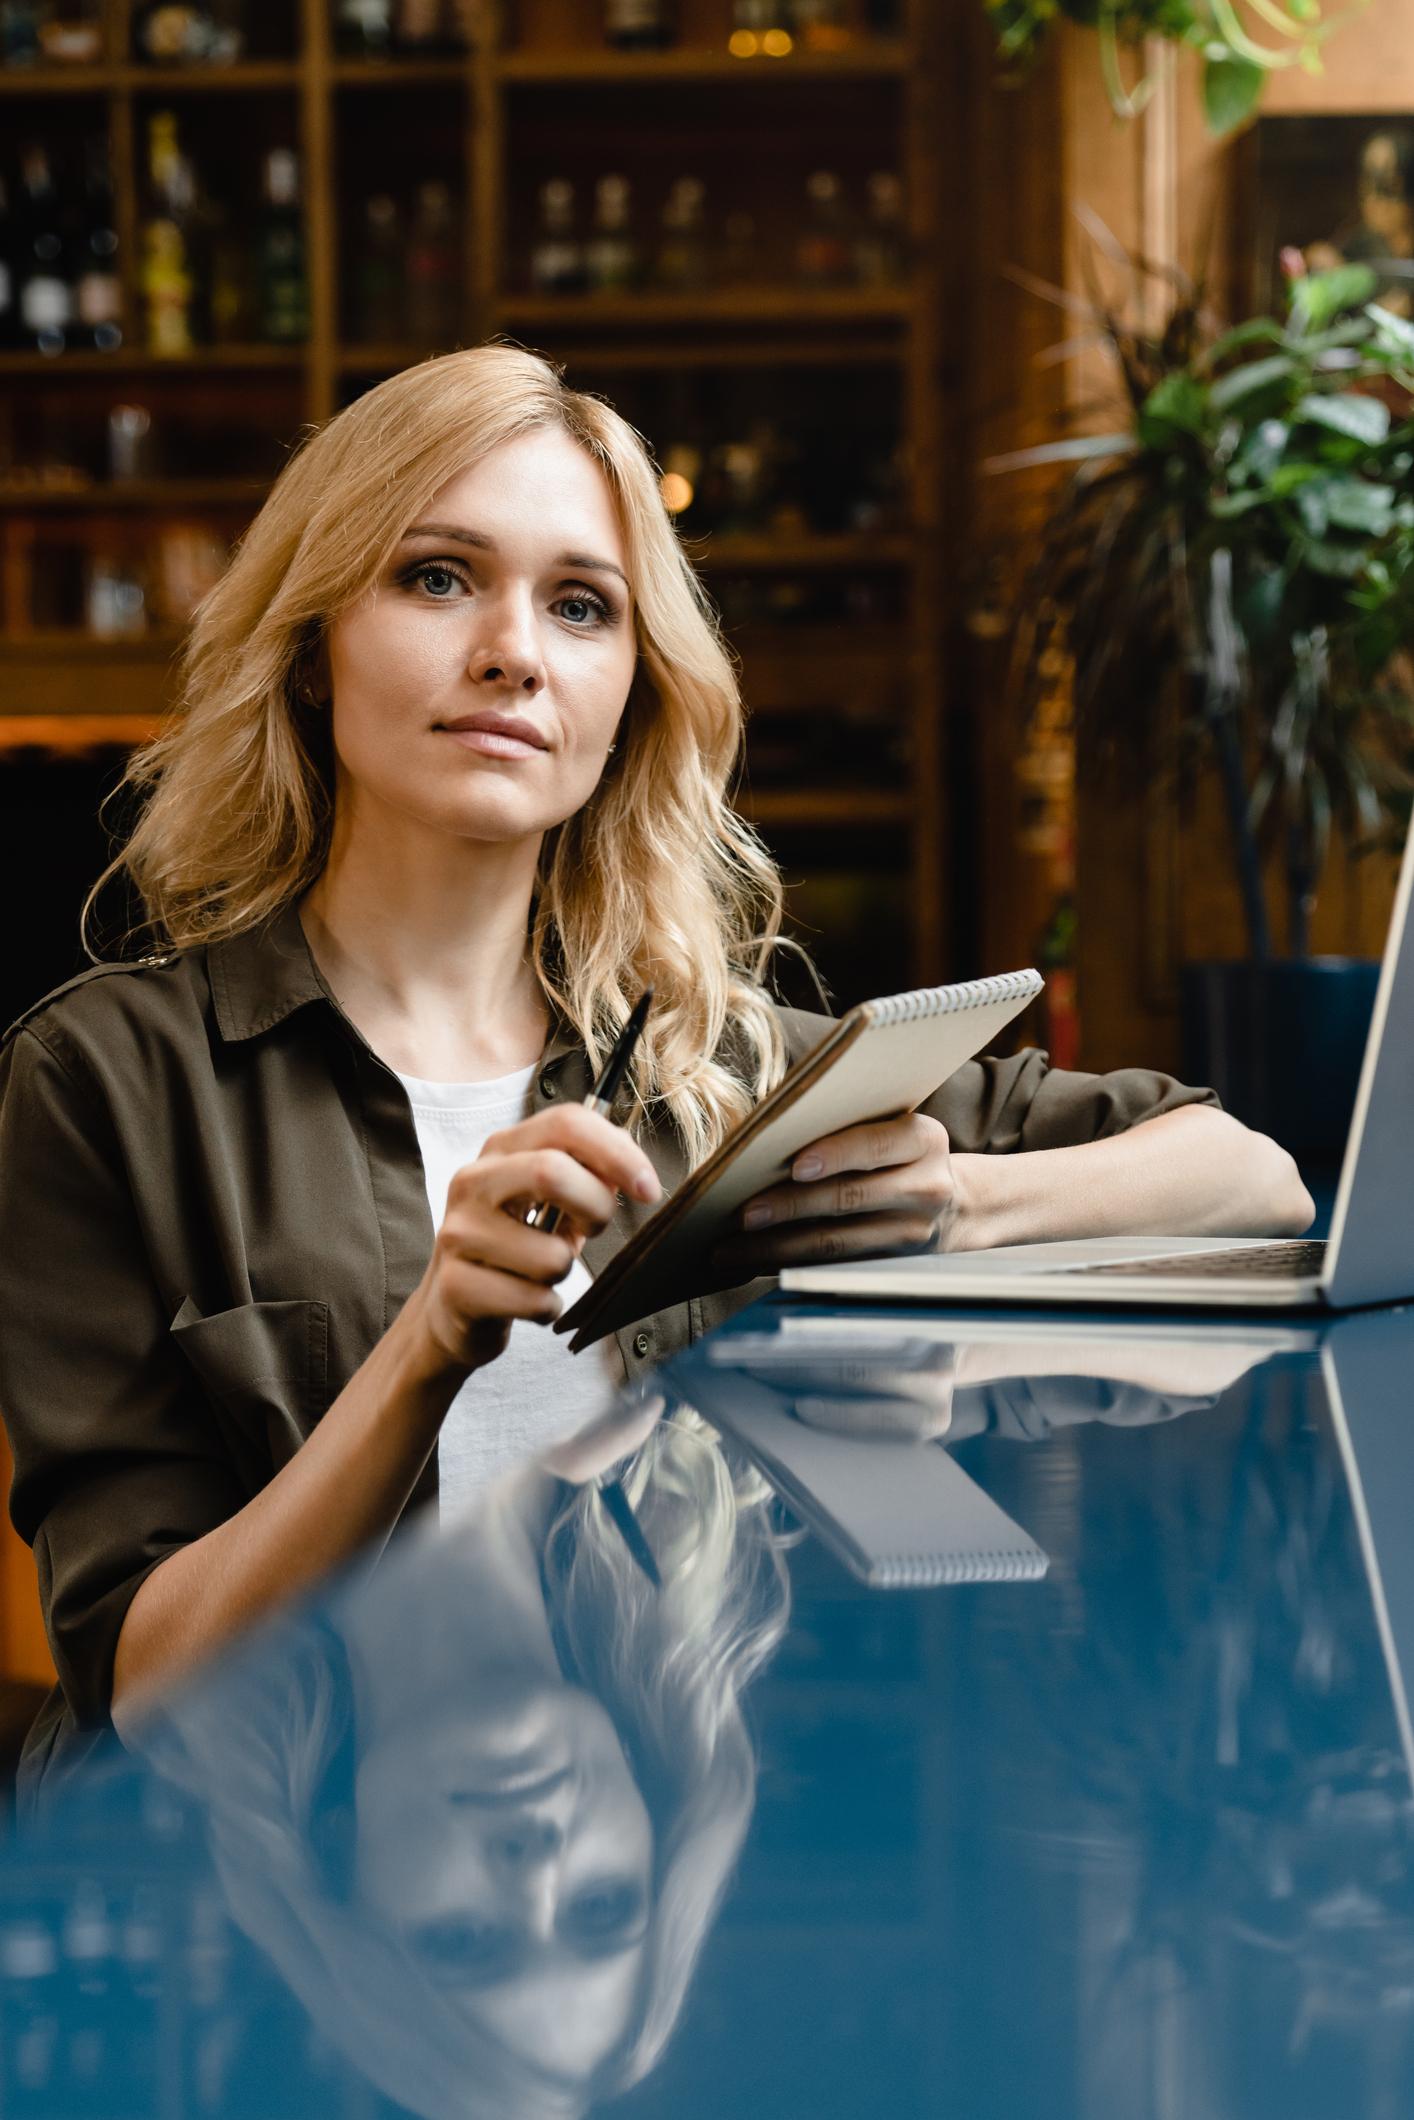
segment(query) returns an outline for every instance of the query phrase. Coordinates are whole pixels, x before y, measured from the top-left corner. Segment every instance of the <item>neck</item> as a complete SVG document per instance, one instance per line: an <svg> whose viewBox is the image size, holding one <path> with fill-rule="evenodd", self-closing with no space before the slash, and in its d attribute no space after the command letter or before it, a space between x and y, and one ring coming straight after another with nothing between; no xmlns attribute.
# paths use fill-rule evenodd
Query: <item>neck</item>
<svg viewBox="0 0 1414 2120"><path fill-rule="evenodd" d="M410 845L405 832L355 833L336 827L329 860L299 905L300 920L316 961L345 1011L383 1061L401 1072L435 1080L487 1080L535 1063L543 1049L550 1018L528 952L527 937L539 842L536 838L502 846L419 834Z"/></svg>

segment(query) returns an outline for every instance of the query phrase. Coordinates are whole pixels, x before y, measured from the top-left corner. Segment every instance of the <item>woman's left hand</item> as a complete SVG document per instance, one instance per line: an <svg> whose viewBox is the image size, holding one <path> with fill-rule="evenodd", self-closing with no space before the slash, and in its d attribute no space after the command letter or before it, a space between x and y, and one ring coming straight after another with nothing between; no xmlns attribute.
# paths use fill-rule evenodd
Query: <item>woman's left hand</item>
<svg viewBox="0 0 1414 2120"><path fill-rule="evenodd" d="M738 1212L738 1234L722 1241L713 1251L714 1266L740 1272L742 1279L774 1273L786 1265L905 1253L938 1252L956 1248L961 1202L947 1132L937 1120L917 1113L844 1129L803 1149L793 1161L791 1181L758 1194Z"/></svg>

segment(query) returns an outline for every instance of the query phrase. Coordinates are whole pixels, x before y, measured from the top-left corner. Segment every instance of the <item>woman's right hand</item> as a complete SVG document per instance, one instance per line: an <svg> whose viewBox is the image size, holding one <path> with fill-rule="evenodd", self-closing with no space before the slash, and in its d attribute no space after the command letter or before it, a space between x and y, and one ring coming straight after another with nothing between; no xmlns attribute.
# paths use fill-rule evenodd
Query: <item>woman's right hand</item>
<svg viewBox="0 0 1414 2120"><path fill-rule="evenodd" d="M651 1162L627 1131L580 1104L548 1108L488 1138L476 1160L456 1170L429 1264L410 1307L422 1364L433 1370L479 1368L503 1352L516 1318L550 1324L563 1305L555 1291L588 1237L601 1231L613 1217L619 1193L650 1203L662 1190ZM560 1207L563 1219L555 1233L529 1228L523 1217L539 1201Z"/></svg>

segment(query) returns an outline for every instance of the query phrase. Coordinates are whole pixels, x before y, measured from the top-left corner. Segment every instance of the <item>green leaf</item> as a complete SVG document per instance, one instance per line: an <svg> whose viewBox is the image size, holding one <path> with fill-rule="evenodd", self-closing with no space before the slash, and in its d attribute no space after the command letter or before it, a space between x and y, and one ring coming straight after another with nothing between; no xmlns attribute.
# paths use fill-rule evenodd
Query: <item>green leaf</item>
<svg viewBox="0 0 1414 2120"><path fill-rule="evenodd" d="M1325 272L1310 274L1295 282L1291 297L1291 317L1296 328L1302 332L1323 331L1343 311L1359 308L1371 299L1378 284L1377 274L1366 264L1353 263L1339 266Z"/></svg>
<svg viewBox="0 0 1414 2120"><path fill-rule="evenodd" d="M1319 478L1307 482L1296 491L1295 498L1298 513L1304 528L1311 539L1318 540L1324 536L1330 521L1328 498L1329 480Z"/></svg>
<svg viewBox="0 0 1414 2120"><path fill-rule="evenodd" d="M1386 351L1414 359L1414 323L1375 303L1369 303L1366 314L1375 323L1377 340Z"/></svg>
<svg viewBox="0 0 1414 2120"><path fill-rule="evenodd" d="M1270 484L1273 495L1279 498L1289 497L1305 484L1328 475L1319 465L1308 461L1278 465L1271 475Z"/></svg>
<svg viewBox="0 0 1414 2120"><path fill-rule="evenodd" d="M1351 392L1343 393L1331 392L1304 396L1296 407L1292 417L1323 426L1338 434L1372 446L1385 440L1390 428L1390 411L1381 399Z"/></svg>
<svg viewBox="0 0 1414 2120"><path fill-rule="evenodd" d="M1286 335L1284 329L1275 319L1262 317L1248 320L1222 334L1200 357L1201 365L1207 368L1217 367L1230 354L1252 343L1283 343Z"/></svg>
<svg viewBox="0 0 1414 2120"><path fill-rule="evenodd" d="M1220 412L1228 410L1250 396L1286 380L1295 372L1296 364L1290 355L1271 356L1239 367L1226 373L1212 384L1209 391L1209 400L1213 409Z"/></svg>
<svg viewBox="0 0 1414 2120"><path fill-rule="evenodd" d="M1221 57L1208 57L1203 68L1203 99L1208 128L1216 137L1230 132L1250 115L1259 100L1266 75L1264 68L1248 59L1226 53Z"/></svg>
<svg viewBox="0 0 1414 2120"><path fill-rule="evenodd" d="M1357 478L1336 478L1326 482L1328 520L1337 527L1376 538L1384 536L1391 526L1395 493L1392 487Z"/></svg>
<svg viewBox="0 0 1414 2120"><path fill-rule="evenodd" d="M1265 488L1257 488L1235 494L1217 495L1212 498L1209 505L1210 516L1219 520L1231 520L1242 516L1257 508L1269 505L1272 497L1271 492Z"/></svg>
<svg viewBox="0 0 1414 2120"><path fill-rule="evenodd" d="M1140 409L1138 424L1140 439L1149 448L1164 448L1181 434L1200 436L1203 430L1207 406L1206 395L1201 386L1185 371L1177 370L1164 377L1149 394Z"/></svg>
<svg viewBox="0 0 1414 2120"><path fill-rule="evenodd" d="M1367 556L1365 546L1316 537L1308 540L1302 547L1302 559L1313 572L1329 577L1349 580L1353 579L1363 571Z"/></svg>

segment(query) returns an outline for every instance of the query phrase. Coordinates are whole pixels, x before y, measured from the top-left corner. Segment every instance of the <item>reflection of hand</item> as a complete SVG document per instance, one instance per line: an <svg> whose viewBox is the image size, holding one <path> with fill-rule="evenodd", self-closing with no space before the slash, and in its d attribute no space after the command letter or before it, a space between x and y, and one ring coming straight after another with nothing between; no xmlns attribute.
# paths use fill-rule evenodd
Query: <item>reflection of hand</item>
<svg viewBox="0 0 1414 2120"><path fill-rule="evenodd" d="M714 1262L748 1276L773 1273L788 1264L947 1250L959 1208L948 1135L940 1123L917 1112L846 1129L807 1146L793 1161L791 1182L760 1192L738 1212L743 1235L730 1237L715 1249Z"/></svg>
<svg viewBox="0 0 1414 2120"><path fill-rule="evenodd" d="M933 1440L947 1434L951 1426L955 1375L950 1349L936 1349L933 1363L901 1371L889 1365L802 1363L791 1373L790 1384L794 1413L806 1425L836 1433L894 1439ZM853 1373L846 1379L839 1373L846 1368Z"/></svg>

